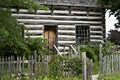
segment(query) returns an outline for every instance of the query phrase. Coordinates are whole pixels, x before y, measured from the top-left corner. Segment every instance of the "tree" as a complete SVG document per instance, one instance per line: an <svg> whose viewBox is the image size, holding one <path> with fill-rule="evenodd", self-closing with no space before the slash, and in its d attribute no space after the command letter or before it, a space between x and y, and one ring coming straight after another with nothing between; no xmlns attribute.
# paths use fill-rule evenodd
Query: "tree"
<svg viewBox="0 0 120 80"><path fill-rule="evenodd" d="M110 40L110 41L115 43L116 44L120 44L120 35L119 37L120 33L118 30L110 30L108 36L108 40Z"/></svg>
<svg viewBox="0 0 120 80"><path fill-rule="evenodd" d="M30 11L36 10L39 9L48 9L45 7L40 5L33 0L0 0L0 55L5 56L7 55L8 56L12 54L15 55L24 55L26 54L27 56L27 53L31 53L32 49L32 48L29 48L29 45L23 40L22 35L22 29L24 26L19 24L16 19L12 18L11 15L11 7L13 7L17 9L20 7L23 7L29 10ZM34 46L36 45L35 42L35 41L37 42L42 40L40 39L36 40L35 40L33 44L32 42L30 43ZM39 49L38 46L36 47L34 47L34 49ZM42 43L38 43L37 45L41 44ZM41 46L43 46L42 44Z"/></svg>
<svg viewBox="0 0 120 80"><path fill-rule="evenodd" d="M97 0L99 5L104 6L105 6L109 7L111 11L110 10L110 15L113 15L111 14L115 15L115 16L118 21L115 25L116 28L120 28L120 0Z"/></svg>

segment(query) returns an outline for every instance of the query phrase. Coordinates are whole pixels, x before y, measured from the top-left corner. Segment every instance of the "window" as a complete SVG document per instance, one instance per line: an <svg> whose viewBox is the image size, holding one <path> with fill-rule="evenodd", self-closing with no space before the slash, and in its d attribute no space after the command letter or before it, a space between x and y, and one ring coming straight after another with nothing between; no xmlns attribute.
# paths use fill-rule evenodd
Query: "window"
<svg viewBox="0 0 120 80"><path fill-rule="evenodd" d="M90 37L89 32L90 34L89 30L89 26L79 25L81 26L77 25L79 26L76 26L76 42L79 44L85 45L89 40L89 35Z"/></svg>

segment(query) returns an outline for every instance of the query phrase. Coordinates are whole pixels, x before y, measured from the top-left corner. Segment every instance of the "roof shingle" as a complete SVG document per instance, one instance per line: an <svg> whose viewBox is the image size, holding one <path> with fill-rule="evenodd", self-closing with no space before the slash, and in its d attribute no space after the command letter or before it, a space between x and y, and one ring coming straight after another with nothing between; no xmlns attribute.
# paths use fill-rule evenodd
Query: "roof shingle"
<svg viewBox="0 0 120 80"><path fill-rule="evenodd" d="M97 1L95 0L42 0L41 3L48 4L62 4L65 5L63 4L68 5L85 5L96 6Z"/></svg>

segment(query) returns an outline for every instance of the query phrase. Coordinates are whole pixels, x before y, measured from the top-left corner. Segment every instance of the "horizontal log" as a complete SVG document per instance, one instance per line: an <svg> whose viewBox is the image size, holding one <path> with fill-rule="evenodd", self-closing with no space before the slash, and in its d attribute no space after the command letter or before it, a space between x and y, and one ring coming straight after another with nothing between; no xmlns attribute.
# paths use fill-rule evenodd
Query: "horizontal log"
<svg viewBox="0 0 120 80"><path fill-rule="evenodd" d="M71 11L71 15L80 16L88 16L86 15L93 16L102 16L102 13L100 12L92 12L88 11L90 12L84 11Z"/></svg>
<svg viewBox="0 0 120 80"><path fill-rule="evenodd" d="M66 35L64 34L69 35L75 35L75 30L58 30L58 34L63 34Z"/></svg>
<svg viewBox="0 0 120 80"><path fill-rule="evenodd" d="M42 28L44 26L42 25L25 25L26 28L33 28L31 27L38 28Z"/></svg>
<svg viewBox="0 0 120 80"><path fill-rule="evenodd" d="M22 23L25 23L32 24L30 23L35 24L33 23L37 24L40 23L38 24L42 23L41 24L43 23L46 24L44 23L48 24L53 23L54 24L58 23L58 24L62 23L61 24L67 23L65 24L81 24L79 23L84 24L102 24L102 22L100 21L71 21L61 20L63 21L59 20L42 20L28 19L17 19L18 21Z"/></svg>
<svg viewBox="0 0 120 80"><path fill-rule="evenodd" d="M90 25L90 28L102 28L102 26L96 26Z"/></svg>
<svg viewBox="0 0 120 80"><path fill-rule="evenodd" d="M58 25L58 30L75 30L75 25Z"/></svg>
<svg viewBox="0 0 120 80"><path fill-rule="evenodd" d="M100 43L104 41L102 40L94 39L90 39L90 42L96 43Z"/></svg>
<svg viewBox="0 0 120 80"><path fill-rule="evenodd" d="M88 20L88 21L93 20L94 22L94 20L98 21L103 19L102 18L100 15L100 17L98 16L88 16L90 17L86 16L68 16L70 15L66 16L62 15L63 16L57 15L42 15L28 14L12 14L12 17L14 17L18 19L45 19L58 20L73 20L78 21L76 20L80 21L78 20L85 20L83 21Z"/></svg>
<svg viewBox="0 0 120 80"><path fill-rule="evenodd" d="M104 36L98 35L100 36L96 35L90 35L90 39L99 39L100 40L101 39L102 41L103 37Z"/></svg>
<svg viewBox="0 0 120 80"><path fill-rule="evenodd" d="M62 40L64 41L58 41L59 44L73 44L77 42L75 41L66 41Z"/></svg>
<svg viewBox="0 0 120 80"><path fill-rule="evenodd" d="M75 31L71 30L58 30L58 33L74 33L75 35Z"/></svg>
<svg viewBox="0 0 120 80"><path fill-rule="evenodd" d="M23 32L28 33L43 33L43 30L26 30Z"/></svg>
<svg viewBox="0 0 120 80"><path fill-rule="evenodd" d="M58 38L75 38L75 36L69 35L58 35Z"/></svg>
<svg viewBox="0 0 120 80"><path fill-rule="evenodd" d="M40 35L36 36L25 36L26 39L28 37L33 38L38 38L43 37L43 35Z"/></svg>
<svg viewBox="0 0 120 80"><path fill-rule="evenodd" d="M58 48L59 50L64 49L68 50L70 48L68 47L64 46L66 47L60 46L58 46Z"/></svg>
<svg viewBox="0 0 120 80"><path fill-rule="evenodd" d="M90 31L90 33L102 33L102 31Z"/></svg>
<svg viewBox="0 0 120 80"><path fill-rule="evenodd" d="M69 14L69 10L55 10L54 9L53 14L55 13L56 15L56 13L65 14Z"/></svg>

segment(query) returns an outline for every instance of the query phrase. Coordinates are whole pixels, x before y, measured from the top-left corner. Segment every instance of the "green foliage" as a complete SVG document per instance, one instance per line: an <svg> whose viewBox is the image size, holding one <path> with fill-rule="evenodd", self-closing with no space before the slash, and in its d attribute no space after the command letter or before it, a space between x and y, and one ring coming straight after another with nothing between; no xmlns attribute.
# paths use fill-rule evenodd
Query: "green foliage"
<svg viewBox="0 0 120 80"><path fill-rule="evenodd" d="M1 15L0 22L0 49L1 55L5 55L16 54L20 54L21 51L23 51L23 53L27 51L29 49L27 49L25 44L23 43L22 34L22 25L19 25L15 19L11 18L11 14L10 10L6 9L4 10L0 8L0 17Z"/></svg>
<svg viewBox="0 0 120 80"><path fill-rule="evenodd" d="M99 45L97 45L89 43L90 44L88 44L84 46L80 46L80 49L81 53L84 52L86 52L86 54L89 59L93 59L93 61L98 61L99 49Z"/></svg>
<svg viewBox="0 0 120 80"><path fill-rule="evenodd" d="M120 73L117 74L105 75L104 76L102 75L101 74L98 78L98 80L120 80Z"/></svg>
<svg viewBox="0 0 120 80"><path fill-rule="evenodd" d="M48 8L43 5L41 5L37 2L34 1L36 0L16 0L18 1L14 0L0 0L0 6L8 8L12 7L12 6L17 8L22 7L26 8L30 11L32 11L40 9L49 10Z"/></svg>
<svg viewBox="0 0 120 80"><path fill-rule="evenodd" d="M25 77L21 77L19 80L81 80L83 79L80 77L72 77L62 78L62 77L58 79L53 78L49 77L44 76L46 77L41 77L35 78L35 77L31 79L29 76L23 76ZM7 76L9 75L5 75L1 77L0 80L18 80L17 78L18 77Z"/></svg>
<svg viewBox="0 0 120 80"><path fill-rule="evenodd" d="M120 0L97 0L99 5L103 6L107 6L110 7L110 11L111 9L110 14L114 14L116 18L116 19L119 21L115 24L116 28L120 28Z"/></svg>
<svg viewBox="0 0 120 80"><path fill-rule="evenodd" d="M51 55L51 60L49 64L49 76L57 79L59 76L63 76L61 69L61 65L60 67L61 63L62 59L63 61L62 56L57 55L53 55L52 57Z"/></svg>
<svg viewBox="0 0 120 80"><path fill-rule="evenodd" d="M80 76L81 73L82 75L82 63L81 58L75 57L77 58L73 58L69 59L69 61L68 65L70 68L75 69L76 73L76 76ZM74 71L75 70L73 70L73 71Z"/></svg>
<svg viewBox="0 0 120 80"><path fill-rule="evenodd" d="M93 71L92 69L93 74L99 73L98 72L98 65L99 51L99 45L97 44L87 43L89 44L82 46L81 44L80 49L81 54L82 52L86 52L86 54L88 58L93 60Z"/></svg>
<svg viewBox="0 0 120 80"><path fill-rule="evenodd" d="M49 49L45 48L46 44L45 40L46 41L45 39L40 37L41 38L28 38L30 37L26 38L24 42L25 44L26 46L27 44L27 48L32 52L29 52L30 55L33 55L34 51L37 50L37 54L39 55L42 54L46 55L44 54L48 54L48 50ZM27 54L26 53L26 55L27 55Z"/></svg>
<svg viewBox="0 0 120 80"><path fill-rule="evenodd" d="M26 8L30 11L36 10L39 9L43 9L48 10L48 8L43 6L44 5L41 5L33 0L16 0L18 1L14 0L0 0L0 53L1 51L0 56L8 56L12 54L13 55L27 55L33 53L34 50L37 50L39 54L45 51L45 47L44 49L45 43L42 38L33 39L27 38L25 42L23 39L22 36L22 28L24 28L24 26L19 24L15 18L14 20L11 16L11 13L10 8L14 6L15 7L17 8L22 7Z"/></svg>
<svg viewBox="0 0 120 80"><path fill-rule="evenodd" d="M111 41L106 41L103 47L102 48L102 54L104 55L108 55L114 53L115 49L114 47L114 43L110 42Z"/></svg>
<svg viewBox="0 0 120 80"><path fill-rule="evenodd" d="M45 48L45 40L42 38L30 39L32 38L26 38L25 41L23 40L22 35L22 29L24 26L19 24L16 20L11 17L11 13L9 9L6 9L4 10L0 8L0 14L2 17L0 19L0 53L1 51L0 55L2 56L6 56L6 55L8 56L12 54L13 55L27 55L33 53L34 50L37 50L39 55L41 53L47 51Z"/></svg>

